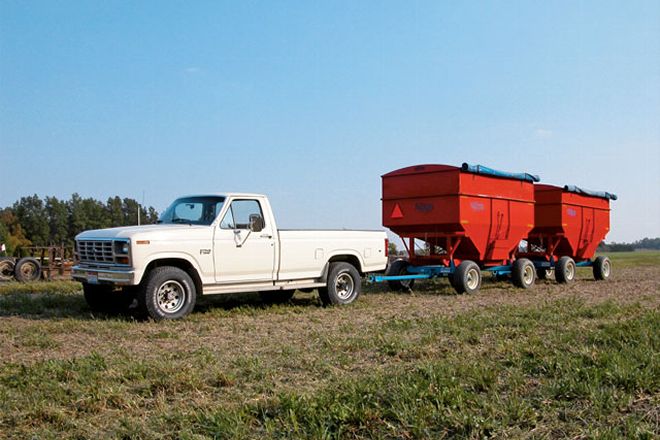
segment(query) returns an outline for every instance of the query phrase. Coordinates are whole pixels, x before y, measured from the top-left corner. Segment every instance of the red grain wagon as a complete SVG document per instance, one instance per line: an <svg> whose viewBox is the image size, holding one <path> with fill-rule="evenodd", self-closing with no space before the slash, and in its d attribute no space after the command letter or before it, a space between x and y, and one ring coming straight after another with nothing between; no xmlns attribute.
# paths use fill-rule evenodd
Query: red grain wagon
<svg viewBox="0 0 660 440"><path fill-rule="evenodd" d="M409 288L415 279L448 276L457 292L474 292L480 288L482 269L500 274L511 274L515 284L524 287L530 287L535 281L535 269L532 262L524 258L515 260L519 244L534 227L534 182L539 180L537 176L525 173L508 173L477 165L464 164L460 167L444 165L419 165L396 170L382 176L382 211L383 225L401 237L408 251L409 261L399 260L391 264L385 277L376 277L376 281L388 281L393 289ZM414 247L421 242L425 243L422 252L418 253Z"/></svg>
<svg viewBox="0 0 660 440"><path fill-rule="evenodd" d="M611 272L611 263L607 257L601 256L592 261L598 244L604 239L610 228L610 200L617 200L616 195L606 192L591 191L569 185L562 187L547 185L535 185L535 225L528 238L528 250L518 256L532 259L537 266L539 277L545 278L550 274L545 271L554 269L557 282L569 282L574 279L576 266L592 266L594 275L597 280L607 279Z"/></svg>

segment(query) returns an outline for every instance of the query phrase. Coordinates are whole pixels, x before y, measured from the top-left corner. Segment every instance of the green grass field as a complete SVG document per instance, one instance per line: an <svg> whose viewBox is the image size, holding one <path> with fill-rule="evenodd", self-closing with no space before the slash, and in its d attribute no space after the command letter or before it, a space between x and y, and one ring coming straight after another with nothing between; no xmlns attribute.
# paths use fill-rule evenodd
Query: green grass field
<svg viewBox="0 0 660 440"><path fill-rule="evenodd" d="M297 294L290 305L266 306L254 295L205 299L186 321L156 323L91 315L75 283L0 285L0 438L182 438L186 439L223 438L657 438L660 434L660 315L660 252L612 254L614 277L606 282L594 282L588 269L580 269L578 281L566 287L549 281L539 282L532 290L521 291L504 282L485 282L479 295L455 295L445 281L432 282L410 294L391 294L373 285L353 306L323 309L313 294Z"/></svg>

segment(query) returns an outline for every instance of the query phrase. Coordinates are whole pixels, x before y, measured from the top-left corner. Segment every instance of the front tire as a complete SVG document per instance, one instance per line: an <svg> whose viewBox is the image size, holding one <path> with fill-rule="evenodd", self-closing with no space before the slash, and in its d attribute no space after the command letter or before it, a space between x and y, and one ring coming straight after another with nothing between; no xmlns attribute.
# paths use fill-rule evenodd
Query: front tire
<svg viewBox="0 0 660 440"><path fill-rule="evenodd" d="M324 305L345 305L354 302L359 296L361 292L361 278L357 269L349 263L342 262L330 263L326 287L319 288L319 296Z"/></svg>
<svg viewBox="0 0 660 440"><path fill-rule="evenodd" d="M611 262L609 258L604 256L600 256L596 258L593 264L593 275L596 280L606 280L610 278L611 272Z"/></svg>
<svg viewBox="0 0 660 440"><path fill-rule="evenodd" d="M387 267L385 274L387 276L393 276L406 275L408 274L407 269L410 265L409 261L401 260L397 260ZM388 285L390 290L395 291L404 291L406 292L412 290L414 283L414 278L409 280L388 280Z"/></svg>
<svg viewBox="0 0 660 440"><path fill-rule="evenodd" d="M153 269L148 275L138 295L138 307L142 313L157 321L168 319L178 319L186 316L193 310L196 300L196 289L193 281L189 274L183 270L176 267L165 266Z"/></svg>
<svg viewBox="0 0 660 440"><path fill-rule="evenodd" d="M471 260L465 260L459 264L453 275L453 285L458 294L464 293L471 294L478 292L481 285L481 272L479 266Z"/></svg>
<svg viewBox="0 0 660 440"><path fill-rule="evenodd" d="M536 277L536 270L533 263L528 259L522 258L515 261L512 266L512 281L514 285L520 288L527 289L534 285Z"/></svg>
<svg viewBox="0 0 660 440"><path fill-rule="evenodd" d="M574 281L576 272L576 265L573 259L567 256L565 256L560 258L555 268L555 278L558 283L569 283Z"/></svg>

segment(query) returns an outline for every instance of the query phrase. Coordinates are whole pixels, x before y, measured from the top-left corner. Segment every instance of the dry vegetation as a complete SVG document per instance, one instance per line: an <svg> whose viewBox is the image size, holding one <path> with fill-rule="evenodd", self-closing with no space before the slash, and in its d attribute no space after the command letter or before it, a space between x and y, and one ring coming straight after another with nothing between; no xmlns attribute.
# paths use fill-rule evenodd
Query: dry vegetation
<svg viewBox="0 0 660 440"><path fill-rule="evenodd" d="M90 315L75 283L24 285L19 293L14 285L0 286L0 437L15 438L243 438L282 437L333 438L552 437L653 438L660 434L660 369L657 357L660 340L660 253L619 255L614 259L615 277L606 283L593 281L588 270L580 270L580 280L567 287L543 281L532 290L520 291L503 282L485 282L481 294L458 297L444 280L419 286L413 294L392 294L372 285L354 306L324 309L313 294L297 294L291 304L270 307L260 303L256 295L205 299L187 320L156 323Z"/></svg>

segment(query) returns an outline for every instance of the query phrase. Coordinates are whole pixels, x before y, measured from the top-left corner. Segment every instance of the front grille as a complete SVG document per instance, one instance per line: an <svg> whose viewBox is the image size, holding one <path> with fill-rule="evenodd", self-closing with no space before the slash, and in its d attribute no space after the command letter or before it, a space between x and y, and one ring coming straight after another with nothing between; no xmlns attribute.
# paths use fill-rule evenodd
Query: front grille
<svg viewBox="0 0 660 440"><path fill-rule="evenodd" d="M114 264L115 260L113 250L113 240L81 240L77 242L78 258L81 263L97 263Z"/></svg>

